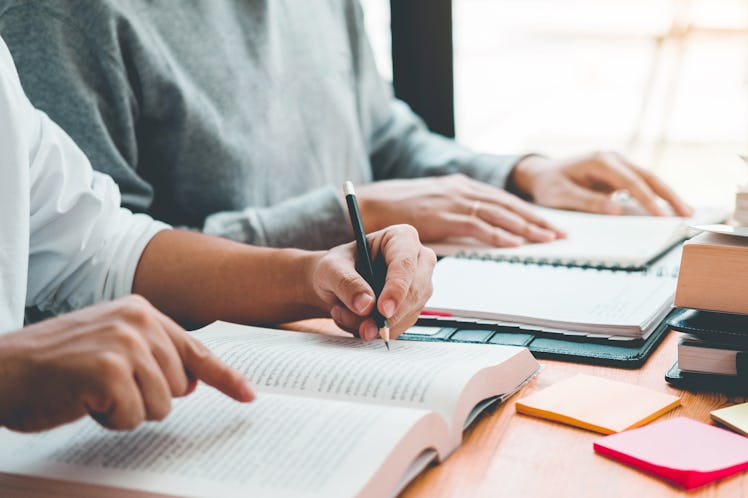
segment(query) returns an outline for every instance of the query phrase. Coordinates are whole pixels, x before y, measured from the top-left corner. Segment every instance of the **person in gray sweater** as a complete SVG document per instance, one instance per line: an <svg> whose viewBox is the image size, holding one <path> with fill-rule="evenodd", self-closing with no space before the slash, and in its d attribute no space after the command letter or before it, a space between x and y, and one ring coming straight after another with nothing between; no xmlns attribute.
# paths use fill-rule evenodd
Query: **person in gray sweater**
<svg viewBox="0 0 748 498"><path fill-rule="evenodd" d="M378 74L364 27L362 9L356 0L221 0L199 1L165 0L0 0L0 34L7 42L30 100L64 128L87 154L95 168L114 177L122 192L123 205L166 222L257 245L314 249L333 247L352 238L340 191L344 179L356 183L366 230L373 231L398 222L416 226L423 241L438 241L450 236L472 236L493 245L517 245L527 241L547 241L563 235L532 213L529 204L510 192L548 206L611 213L621 211L610 193L625 188L651 213L662 214L658 198L666 200L677 214L686 215L691 210L656 177L613 153L597 153L558 162L539 156L503 156L476 153L431 132L405 104L392 96L391 88Z"/></svg>

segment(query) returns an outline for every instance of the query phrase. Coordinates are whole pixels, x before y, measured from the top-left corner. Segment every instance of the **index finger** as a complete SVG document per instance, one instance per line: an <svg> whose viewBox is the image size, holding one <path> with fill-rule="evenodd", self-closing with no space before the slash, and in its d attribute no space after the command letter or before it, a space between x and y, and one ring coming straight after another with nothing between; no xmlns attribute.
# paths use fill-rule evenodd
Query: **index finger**
<svg viewBox="0 0 748 498"><path fill-rule="evenodd" d="M667 202L673 209L678 216L691 216L694 210L689 206L669 187L659 178L655 174L633 165L630 165L644 180L656 194Z"/></svg>
<svg viewBox="0 0 748 498"><path fill-rule="evenodd" d="M254 388L242 374L224 363L219 359L205 346L201 342L194 338L167 316L159 312L158 316L167 333L171 339L182 361L184 368L188 375L202 381L238 401L247 402L254 400Z"/></svg>
<svg viewBox="0 0 748 498"><path fill-rule="evenodd" d="M380 252L386 264L386 274L383 287L379 297L378 308L385 318L390 318L395 314L407 295L416 273L421 246L417 231L413 227L406 225L399 225L385 229L380 246Z"/></svg>

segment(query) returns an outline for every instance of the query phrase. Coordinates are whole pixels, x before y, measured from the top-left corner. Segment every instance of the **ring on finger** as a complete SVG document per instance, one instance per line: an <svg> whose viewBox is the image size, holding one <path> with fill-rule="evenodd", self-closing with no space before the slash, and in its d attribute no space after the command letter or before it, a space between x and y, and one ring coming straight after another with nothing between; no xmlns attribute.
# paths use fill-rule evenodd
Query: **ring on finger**
<svg viewBox="0 0 748 498"><path fill-rule="evenodd" d="M479 200L475 200L472 205L470 211L470 217L478 217L478 215L481 205L481 201Z"/></svg>

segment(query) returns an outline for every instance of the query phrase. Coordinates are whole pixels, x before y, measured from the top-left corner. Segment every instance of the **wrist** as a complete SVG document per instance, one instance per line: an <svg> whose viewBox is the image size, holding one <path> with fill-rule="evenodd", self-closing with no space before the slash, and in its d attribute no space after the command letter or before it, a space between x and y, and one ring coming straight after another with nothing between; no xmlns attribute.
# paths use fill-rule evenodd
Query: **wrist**
<svg viewBox="0 0 748 498"><path fill-rule="evenodd" d="M18 389L25 391L29 386L20 385L18 381L18 372L20 368L19 362L23 355L18 351L15 342L16 337L18 333L23 333L23 331L4 335L0 335L0 427L6 426L11 427L17 426L18 421L15 419L18 414L14 415L13 402L18 393Z"/></svg>
<svg viewBox="0 0 748 498"><path fill-rule="evenodd" d="M515 165L508 178L506 187L508 191L527 199L532 200L534 196L534 189L536 177L541 171L545 170L551 161L547 158L543 156L535 154L530 154L521 158Z"/></svg>
<svg viewBox="0 0 748 498"><path fill-rule="evenodd" d="M318 293L315 281L318 266L327 251L298 251L295 263L298 269L299 281L296 298L306 318L325 317L329 314L329 307Z"/></svg>

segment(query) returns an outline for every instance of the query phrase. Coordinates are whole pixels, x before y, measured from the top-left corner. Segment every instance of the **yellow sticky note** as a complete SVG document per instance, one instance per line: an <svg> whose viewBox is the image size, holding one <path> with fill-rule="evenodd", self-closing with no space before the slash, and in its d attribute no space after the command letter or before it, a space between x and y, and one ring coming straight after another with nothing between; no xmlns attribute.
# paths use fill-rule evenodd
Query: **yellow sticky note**
<svg viewBox="0 0 748 498"><path fill-rule="evenodd" d="M748 403L743 403L715 410L711 412L712 419L721 424L745 436L748 436Z"/></svg>
<svg viewBox="0 0 748 498"><path fill-rule="evenodd" d="M587 375L579 375L560 382L516 402L517 412L564 423L604 434L610 434L619 432L646 424L679 405L680 398L630 384Z"/></svg>

